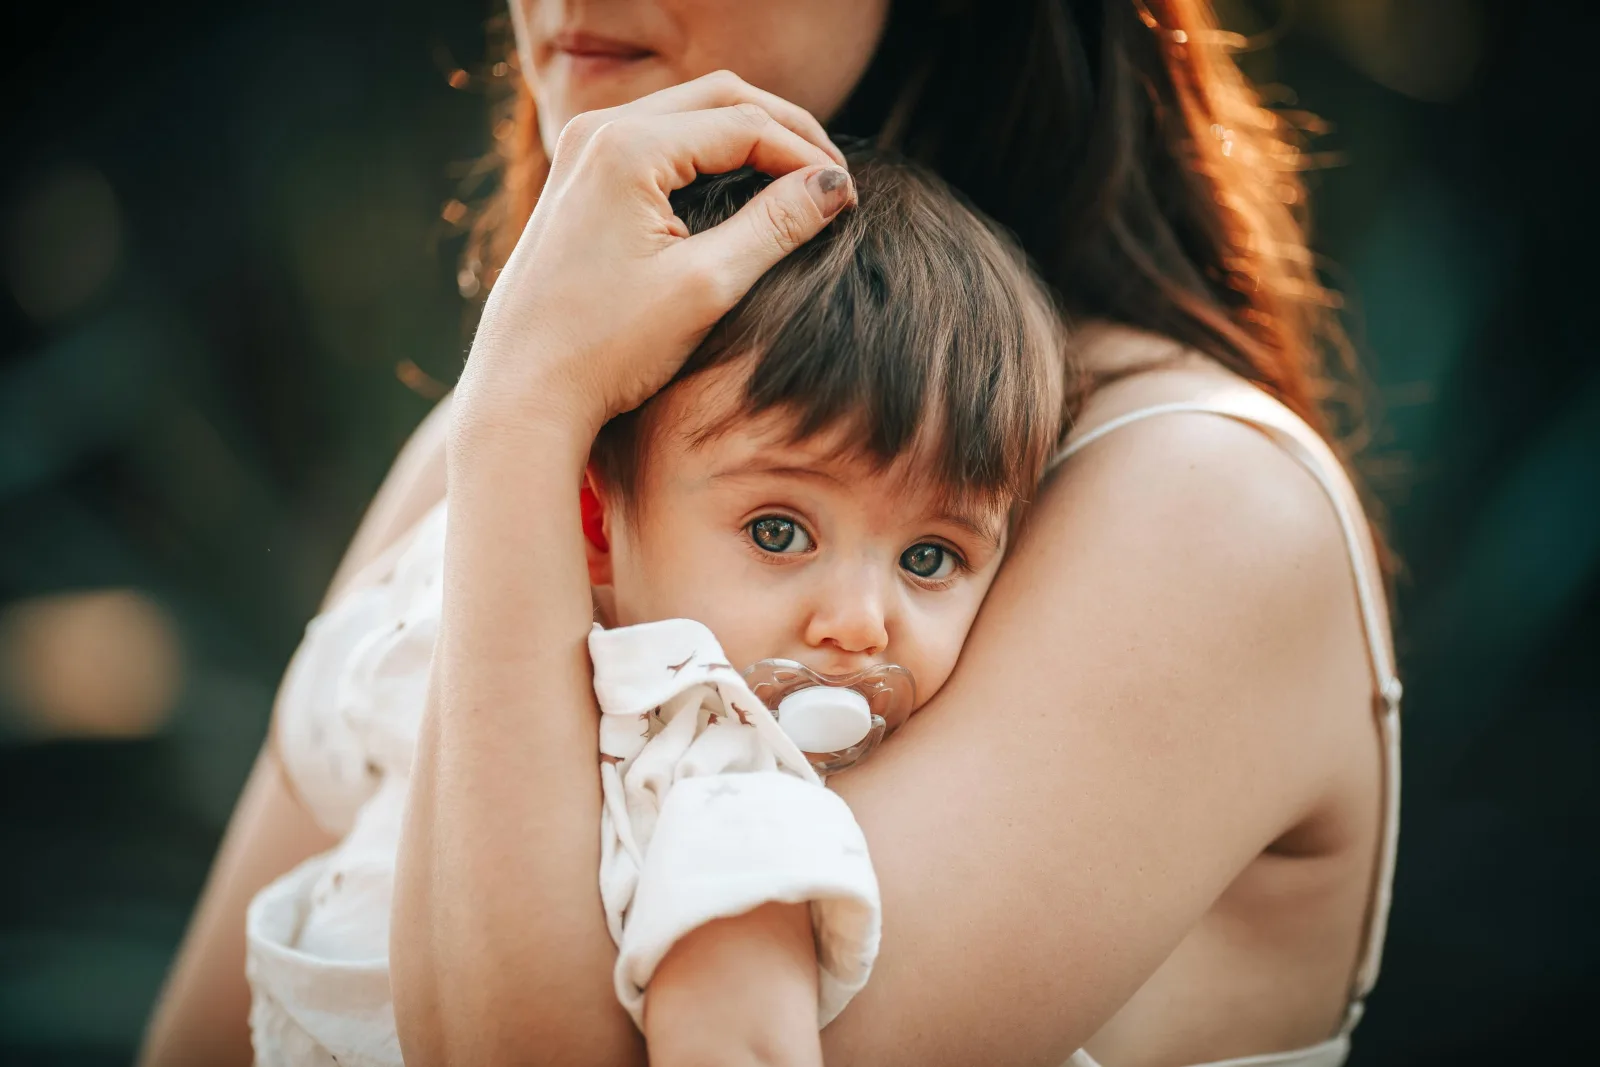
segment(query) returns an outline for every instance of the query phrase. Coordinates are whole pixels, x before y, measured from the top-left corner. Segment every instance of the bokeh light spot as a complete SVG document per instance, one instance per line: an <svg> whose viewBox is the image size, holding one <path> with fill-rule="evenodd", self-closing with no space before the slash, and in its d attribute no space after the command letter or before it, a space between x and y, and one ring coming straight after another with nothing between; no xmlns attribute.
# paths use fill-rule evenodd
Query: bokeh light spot
<svg viewBox="0 0 1600 1067"><path fill-rule="evenodd" d="M6 702L20 717L14 728L33 737L141 737L161 728L176 703L182 679L182 656L175 625L166 611L149 598L133 590L114 589L49 595L15 603L0 614L0 682Z"/></svg>
<svg viewBox="0 0 1600 1067"><path fill-rule="evenodd" d="M86 305L102 288L115 271L122 244L121 221L115 194L104 175L89 166L75 165L53 169L26 187L13 208L4 248L4 267L7 283L19 307L35 321L51 321L64 317Z"/></svg>

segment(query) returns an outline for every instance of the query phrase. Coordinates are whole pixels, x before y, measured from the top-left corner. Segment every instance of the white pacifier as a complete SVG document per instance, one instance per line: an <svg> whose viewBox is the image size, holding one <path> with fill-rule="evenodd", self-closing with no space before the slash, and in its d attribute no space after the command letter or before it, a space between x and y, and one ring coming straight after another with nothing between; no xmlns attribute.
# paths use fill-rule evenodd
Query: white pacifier
<svg viewBox="0 0 1600 1067"><path fill-rule="evenodd" d="M771 710L778 725L804 754L818 774L832 774L862 761L886 735L888 721L902 722L915 705L915 683L908 669L888 663L843 676L825 676L793 660L769 659L752 664L743 674L753 693Z"/></svg>

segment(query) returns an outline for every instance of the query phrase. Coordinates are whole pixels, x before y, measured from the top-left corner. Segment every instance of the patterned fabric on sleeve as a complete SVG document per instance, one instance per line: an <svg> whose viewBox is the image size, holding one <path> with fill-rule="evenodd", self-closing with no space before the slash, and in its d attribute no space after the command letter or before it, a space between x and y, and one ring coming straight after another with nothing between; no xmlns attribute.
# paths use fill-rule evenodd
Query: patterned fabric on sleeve
<svg viewBox="0 0 1600 1067"><path fill-rule="evenodd" d="M608 925L620 951L614 977L618 998L640 1024L649 979L675 941L711 920L739 915L767 902L810 903L820 968L819 1026L830 1022L866 983L878 949L882 904L862 832L846 804L824 787L809 763L731 666L711 631L696 621L677 619L608 630L596 626L589 639L601 712L600 755L604 799L600 884Z"/></svg>

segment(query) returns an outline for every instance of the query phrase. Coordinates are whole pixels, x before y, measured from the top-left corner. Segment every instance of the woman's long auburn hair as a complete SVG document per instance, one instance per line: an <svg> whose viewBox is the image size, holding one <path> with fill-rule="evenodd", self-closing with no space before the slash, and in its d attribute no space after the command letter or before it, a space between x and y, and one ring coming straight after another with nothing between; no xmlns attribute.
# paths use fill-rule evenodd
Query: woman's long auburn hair
<svg viewBox="0 0 1600 1067"><path fill-rule="evenodd" d="M987 214L1013 232L1072 318L1106 320L1164 335L1205 354L1274 395L1331 441L1335 438L1325 406L1339 391L1330 370L1356 381L1351 349L1335 313L1337 298L1321 285L1306 238L1301 131L1262 103L1233 58L1243 40L1220 30L1208 0L895 0L880 47L860 84L830 126L833 131L873 138L931 167ZM533 209L546 172L534 100L517 72L514 48L508 48L507 96L495 123L495 155L501 169L500 185L474 223L462 275L464 292L476 291L503 264Z"/></svg>

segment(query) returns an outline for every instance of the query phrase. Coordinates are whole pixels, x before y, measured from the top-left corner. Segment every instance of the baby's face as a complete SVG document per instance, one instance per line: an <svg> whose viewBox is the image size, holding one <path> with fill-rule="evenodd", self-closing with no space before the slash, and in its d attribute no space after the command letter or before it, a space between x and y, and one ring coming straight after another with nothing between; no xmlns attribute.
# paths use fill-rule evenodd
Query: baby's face
<svg viewBox="0 0 1600 1067"><path fill-rule="evenodd" d="M713 630L736 669L770 657L796 660L821 673L836 674L896 662L913 672L919 705L940 689L950 673L1003 554L1007 514L1004 500L957 511L942 501L938 486L908 459L882 471L836 450L833 434L796 445L783 444L786 422L780 414L746 420L707 441L695 442L691 435L727 406L741 378L713 371L691 378L660 399L632 514L616 499L602 499L608 547L593 572L597 583L609 587L611 625L628 625L677 617L697 619Z"/></svg>

